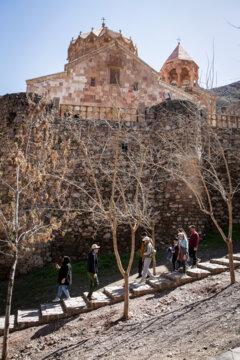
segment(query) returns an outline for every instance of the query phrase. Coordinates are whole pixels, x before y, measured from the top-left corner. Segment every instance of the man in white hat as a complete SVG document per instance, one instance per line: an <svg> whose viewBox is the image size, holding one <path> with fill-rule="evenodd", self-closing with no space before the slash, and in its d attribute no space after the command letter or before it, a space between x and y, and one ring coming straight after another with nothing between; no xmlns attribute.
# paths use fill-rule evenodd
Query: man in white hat
<svg viewBox="0 0 240 360"><path fill-rule="evenodd" d="M91 248L91 250L88 255L87 270L87 274L89 278L90 282L90 286L88 295L87 296L89 300L92 300L93 299L92 295L94 291L95 291L99 284L98 275L97 276L98 270L98 263L97 254L99 250L100 246L96 245L98 244L93 244Z"/></svg>
<svg viewBox="0 0 240 360"><path fill-rule="evenodd" d="M148 236L146 236L141 240L144 242L143 257L143 267L142 278L139 284L145 284L146 280L146 276L149 275L150 278L154 278L153 277L149 269L153 256L153 249L152 245L151 240Z"/></svg>

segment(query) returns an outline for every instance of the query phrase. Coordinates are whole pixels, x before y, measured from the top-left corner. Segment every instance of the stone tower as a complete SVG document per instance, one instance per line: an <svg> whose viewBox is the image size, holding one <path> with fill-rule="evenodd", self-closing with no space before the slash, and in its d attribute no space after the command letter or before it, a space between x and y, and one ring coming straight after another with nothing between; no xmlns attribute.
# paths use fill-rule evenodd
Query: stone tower
<svg viewBox="0 0 240 360"><path fill-rule="evenodd" d="M199 67L183 48L179 41L177 46L168 58L162 67L160 71L161 80L162 80L170 84L179 88L186 87L198 87L198 71Z"/></svg>

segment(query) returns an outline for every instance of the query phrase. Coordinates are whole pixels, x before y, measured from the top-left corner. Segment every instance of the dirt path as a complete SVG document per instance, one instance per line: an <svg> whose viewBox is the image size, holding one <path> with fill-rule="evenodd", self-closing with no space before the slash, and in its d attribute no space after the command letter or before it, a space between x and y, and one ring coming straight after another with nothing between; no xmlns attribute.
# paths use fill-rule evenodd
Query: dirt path
<svg viewBox="0 0 240 360"><path fill-rule="evenodd" d="M42 360L53 359L79 359L83 360L100 359L160 359L193 360L206 359L240 345L240 270L236 270L237 283L229 287L229 272L207 278L197 282L187 284L170 291L156 293L131 300L131 308L132 318L127 322L121 321L123 303L116 304L108 307L101 308L95 311L36 328L31 328L11 334L11 342L10 359Z"/></svg>

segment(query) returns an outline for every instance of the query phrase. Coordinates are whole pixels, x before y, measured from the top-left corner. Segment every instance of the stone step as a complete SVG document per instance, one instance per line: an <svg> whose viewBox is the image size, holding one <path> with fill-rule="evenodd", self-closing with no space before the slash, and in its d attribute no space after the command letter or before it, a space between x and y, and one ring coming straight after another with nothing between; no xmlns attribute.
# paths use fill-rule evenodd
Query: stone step
<svg viewBox="0 0 240 360"><path fill-rule="evenodd" d="M84 298L81 296L77 297L75 297L68 299L63 300L63 306L69 316L89 311L91 308Z"/></svg>
<svg viewBox="0 0 240 360"><path fill-rule="evenodd" d="M180 285L191 282L197 280L196 277L193 277L186 274L184 275L183 273L176 271L175 272L163 273L162 272L162 276L176 283L177 286Z"/></svg>
<svg viewBox="0 0 240 360"><path fill-rule="evenodd" d="M228 267L224 265L208 262L201 262L203 263L198 263L197 266L198 267L202 269L208 270L209 271L213 274L217 274L228 270Z"/></svg>
<svg viewBox="0 0 240 360"><path fill-rule="evenodd" d="M186 270L187 275L194 277L198 278L196 279L201 279L206 277L212 274L209 270L203 269L199 267L195 267L197 268L191 268L190 270L190 268Z"/></svg>
<svg viewBox="0 0 240 360"><path fill-rule="evenodd" d="M67 315L60 302L58 303L52 303L42 304L41 307L41 313L43 322L53 321L54 320L66 317Z"/></svg>
<svg viewBox="0 0 240 360"><path fill-rule="evenodd" d="M84 292L83 295L84 298L87 302L92 308L96 308L107 305L112 304L114 303L113 299L111 299L108 295L103 292L99 291L97 291L93 293L94 300L90 300L87 298L88 292Z"/></svg>
<svg viewBox="0 0 240 360"><path fill-rule="evenodd" d="M164 277L160 276L160 277L153 279L151 279L147 280L147 283L153 287L159 289L157 290L162 290L174 287L176 287L176 282L168 279Z"/></svg>
<svg viewBox="0 0 240 360"><path fill-rule="evenodd" d="M17 315L17 324L20 329L27 327L38 325L42 322L41 314L40 309L29 309L25 310L18 310Z"/></svg>
<svg viewBox="0 0 240 360"><path fill-rule="evenodd" d="M17 326L16 317L15 315L10 315L10 322L9 331L17 330ZM0 336L3 335L4 331L5 323L5 316L0 316Z"/></svg>
<svg viewBox="0 0 240 360"><path fill-rule="evenodd" d="M240 262L240 253L236 253L238 254L233 254L233 259L235 260L239 260ZM229 255L226 255L226 258L229 258Z"/></svg>
<svg viewBox="0 0 240 360"><path fill-rule="evenodd" d="M116 302L124 300L124 297L125 291L124 287L118 286L112 286L104 288L104 292L111 298Z"/></svg>
<svg viewBox="0 0 240 360"><path fill-rule="evenodd" d="M140 284L136 282L131 282L130 284L130 288L133 293L134 296L139 296L151 293L158 291L158 289L146 283L147 284Z"/></svg>
<svg viewBox="0 0 240 360"><path fill-rule="evenodd" d="M225 258L211 259L210 262L213 263L224 265L228 267L229 267L229 261L228 259L224 257ZM240 266L240 261L234 260L233 263L234 267L236 267Z"/></svg>

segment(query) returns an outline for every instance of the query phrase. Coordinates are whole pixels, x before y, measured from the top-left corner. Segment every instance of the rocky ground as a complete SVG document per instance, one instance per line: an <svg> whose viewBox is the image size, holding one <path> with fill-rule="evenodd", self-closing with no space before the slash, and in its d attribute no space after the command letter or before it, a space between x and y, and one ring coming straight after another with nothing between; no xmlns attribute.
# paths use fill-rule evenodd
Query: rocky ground
<svg viewBox="0 0 240 360"><path fill-rule="evenodd" d="M31 360L50 359L125 359L151 359L200 360L223 353L229 349L240 346L240 269L235 272L237 281L234 285L230 285L230 277L228 272L206 278L202 280L184 285L175 289L144 296L131 300L130 306L131 310L131 319L127 321L122 321L121 317L123 309L123 302L114 305L101 308L94 311L45 325L16 332L10 335L10 359L27 359Z"/></svg>

